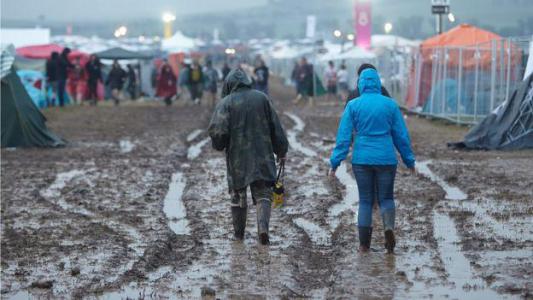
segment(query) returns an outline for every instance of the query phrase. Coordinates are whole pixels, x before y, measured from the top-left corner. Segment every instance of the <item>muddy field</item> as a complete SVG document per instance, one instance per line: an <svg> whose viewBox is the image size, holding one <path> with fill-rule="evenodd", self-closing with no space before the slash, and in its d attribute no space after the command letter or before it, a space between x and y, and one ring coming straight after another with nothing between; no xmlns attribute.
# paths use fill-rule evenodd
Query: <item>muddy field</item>
<svg viewBox="0 0 533 300"><path fill-rule="evenodd" d="M287 166L286 188L288 192L286 206L273 211L271 223L271 246L261 246L257 243L254 207L250 210L245 242L233 242L223 155L212 150L205 131L210 115L209 107L178 104L168 108L159 103L132 103L119 107L70 107L64 110L45 110L49 127L69 141L69 146L62 149L1 149L1 215L2 219L1 264L1 297L7 299L49 298L130 299L250 298L445 299L516 299L533 298L533 151L510 152L456 151L446 149L446 142L459 140L468 129L408 116L407 120L416 154L419 174L413 177L404 167L399 168L396 185L398 241L396 255L385 255L379 213L374 211L375 226L371 253L359 254L356 221L358 199L355 181L348 163L340 166L335 181L327 178L327 160L333 146L336 127L342 107L333 105L297 106L290 103L293 95L291 90L274 82L272 96L291 143Z"/></svg>

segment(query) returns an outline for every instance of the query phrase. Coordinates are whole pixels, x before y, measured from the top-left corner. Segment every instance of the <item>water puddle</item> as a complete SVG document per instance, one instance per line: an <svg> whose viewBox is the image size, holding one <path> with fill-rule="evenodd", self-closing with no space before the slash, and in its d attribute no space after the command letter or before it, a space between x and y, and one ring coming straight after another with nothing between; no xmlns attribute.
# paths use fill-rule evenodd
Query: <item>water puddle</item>
<svg viewBox="0 0 533 300"><path fill-rule="evenodd" d="M305 127L305 123L297 116L291 113L286 112L285 114L296 124L292 129L287 131L287 136L290 146L296 150L307 156L316 157L318 156L317 152L305 146L299 141L297 137L298 133L303 132Z"/></svg>
<svg viewBox="0 0 533 300"><path fill-rule="evenodd" d="M342 213L346 211L350 211L354 214L353 221L354 223L357 218L358 209L357 205L359 201L358 189L357 184L354 178L350 174L346 163L342 163L337 169L336 174L335 174L341 184L345 186L345 193L343 198L341 202L334 205L329 209L328 213L328 217L329 223L331 227L332 232L334 232L340 223L340 219L339 217Z"/></svg>
<svg viewBox="0 0 533 300"><path fill-rule="evenodd" d="M196 159L202 152L202 148L210 141L210 138L206 138L195 144L190 146L188 149L187 155L187 159L192 160Z"/></svg>
<svg viewBox="0 0 533 300"><path fill-rule="evenodd" d="M435 211L433 216L434 234L438 244L438 250L442 259L445 269L448 274L448 280L454 284L453 288L449 288L444 291L440 291L444 295L448 295L453 298L464 299L502 299L501 295L487 287L484 281L480 277L475 277L472 271L470 261L465 257L460 248L460 239L457 230L453 221L447 214Z"/></svg>
<svg viewBox="0 0 533 300"><path fill-rule="evenodd" d="M120 153L124 153L123 154L131 152L135 147L135 144L133 143L128 139L124 139L119 141Z"/></svg>
<svg viewBox="0 0 533 300"><path fill-rule="evenodd" d="M201 129L197 129L193 131L186 137L186 141L189 142L191 142L195 140L201 133L202 135L203 130Z"/></svg>
<svg viewBox="0 0 533 300"><path fill-rule="evenodd" d="M330 232L324 229L318 225L310 221L303 218L297 218L292 220L295 225L299 227L305 231L307 235L314 244L323 246L327 246L331 245Z"/></svg>
<svg viewBox="0 0 533 300"><path fill-rule="evenodd" d="M416 168L419 173L427 177L432 181L438 184L445 191L447 200L463 200L467 199L467 195L457 187L451 186L444 180L432 172L428 166L433 161L430 160L422 162L416 162Z"/></svg>
<svg viewBox="0 0 533 300"><path fill-rule="evenodd" d="M49 201L58 205L64 210L70 212L76 213L89 216L93 216L93 213L83 208L73 205L69 203L61 196L61 192L64 187L71 181L76 178L85 176L89 170L70 170L72 171L58 173L54 182L45 190L40 192L41 196Z"/></svg>
<svg viewBox="0 0 533 300"><path fill-rule="evenodd" d="M187 235L191 233L188 221L186 218L186 209L183 203L182 199L182 195L184 190L186 186L186 180L182 172L175 172L172 176L168 191L165 197L163 210L166 216L169 221L168 223L171 230L175 233L179 235Z"/></svg>

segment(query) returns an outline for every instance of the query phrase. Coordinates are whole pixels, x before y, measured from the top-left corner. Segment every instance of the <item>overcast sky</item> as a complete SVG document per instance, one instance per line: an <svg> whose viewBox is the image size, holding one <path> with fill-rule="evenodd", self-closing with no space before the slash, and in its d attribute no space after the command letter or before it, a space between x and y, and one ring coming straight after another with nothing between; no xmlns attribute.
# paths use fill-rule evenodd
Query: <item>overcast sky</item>
<svg viewBox="0 0 533 300"><path fill-rule="evenodd" d="M117 20L128 20L140 18L159 18L163 11L170 11L178 15L182 15L200 13L232 10L245 7L251 7L265 4L268 0L1 0L1 17L6 20L36 20L40 15L44 16L46 21L74 22L79 21L108 20L112 21Z"/></svg>

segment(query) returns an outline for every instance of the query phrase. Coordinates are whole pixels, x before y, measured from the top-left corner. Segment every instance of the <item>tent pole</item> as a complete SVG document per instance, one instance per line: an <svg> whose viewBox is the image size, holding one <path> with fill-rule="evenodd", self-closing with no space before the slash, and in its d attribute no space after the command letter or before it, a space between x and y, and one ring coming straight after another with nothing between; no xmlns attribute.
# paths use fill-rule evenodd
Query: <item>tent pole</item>
<svg viewBox="0 0 533 300"><path fill-rule="evenodd" d="M489 113L491 113L493 109L494 105L495 97L496 74L496 70L497 66L496 65L496 40L493 40L491 44L491 76L490 97L490 108Z"/></svg>
<svg viewBox="0 0 533 300"><path fill-rule="evenodd" d="M456 111L457 123L461 122L460 121L460 109L462 89L462 85L463 59L462 55L463 55L462 47L460 48L459 49L459 55L458 74L458 93L457 98Z"/></svg>
<svg viewBox="0 0 533 300"><path fill-rule="evenodd" d="M479 71L479 60L480 56L479 49L479 45L476 45L476 49L474 54L475 64L475 73L474 92L474 122L477 123L477 117L478 97L478 91Z"/></svg>

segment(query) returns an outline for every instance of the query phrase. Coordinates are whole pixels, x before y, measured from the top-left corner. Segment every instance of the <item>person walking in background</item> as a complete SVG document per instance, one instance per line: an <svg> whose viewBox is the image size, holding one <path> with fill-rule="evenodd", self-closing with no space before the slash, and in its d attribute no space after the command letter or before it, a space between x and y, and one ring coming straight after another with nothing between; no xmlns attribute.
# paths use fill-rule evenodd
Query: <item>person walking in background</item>
<svg viewBox="0 0 533 300"><path fill-rule="evenodd" d="M57 99L57 66L59 58L59 53L55 51L51 53L51 57L47 60L46 65L46 77L48 85L49 86L52 93L52 95L51 99L49 98L47 93L47 106L54 106Z"/></svg>
<svg viewBox="0 0 533 300"><path fill-rule="evenodd" d="M340 92L341 99L345 99L348 97L349 93L348 74L345 63L343 62L340 67L340 68L337 74L339 92Z"/></svg>
<svg viewBox="0 0 533 300"><path fill-rule="evenodd" d="M137 74L134 68L131 64L128 64L127 67L128 71L127 72L128 83L127 88L131 100L135 100L137 97L137 87L138 79Z"/></svg>
<svg viewBox="0 0 533 300"><path fill-rule="evenodd" d="M199 104L202 97L202 92L204 80L204 75L201 67L198 61L196 59L192 65L189 71L189 85L191 96L191 98L195 104Z"/></svg>
<svg viewBox="0 0 533 300"><path fill-rule="evenodd" d="M225 63L224 61L224 64L221 71L222 71L222 81L223 81L228 77L226 76L230 73L231 69L226 61Z"/></svg>
<svg viewBox="0 0 533 300"><path fill-rule="evenodd" d="M257 63L257 64L254 70L255 88L256 89L268 95L268 90L269 70L267 66L266 66L264 61L262 58L258 58Z"/></svg>
<svg viewBox="0 0 533 300"><path fill-rule="evenodd" d="M388 253L393 253L396 242L394 234L395 220L394 185L397 163L395 148L398 150L405 165L414 173L415 167L415 157L411 147L410 138L401 111L394 100L385 96L381 95L381 82L376 69L368 68L361 73L358 83L358 88L361 94L357 101L350 101L344 111L339 126L336 140L336 144L330 159L331 168L330 176L334 175L341 162L346 158L353 140L352 136L355 131L355 138L352 159L352 168L356 179L359 195L358 225L360 245L359 250L363 252L369 251L372 232L372 209L374 197L377 196L385 233L385 247Z"/></svg>
<svg viewBox="0 0 533 300"><path fill-rule="evenodd" d="M212 66L212 63L209 59L206 64L205 73L204 71L205 77L205 90L207 91L209 98L209 105L214 106L216 101L217 91L217 86L219 78L219 74L217 70Z"/></svg>
<svg viewBox="0 0 533 300"><path fill-rule="evenodd" d="M244 239L247 215L247 188L250 187L253 202L257 207L257 223L259 242L264 245L269 244L269 226L273 188L276 177L276 169L274 153L279 161L284 161L288 148L288 142L283 128L269 98L263 93L252 89L252 82L248 75L241 69L236 69L230 72L223 85L222 94L223 99L218 103L212 116L208 130L212 141L213 149L226 152L228 185L231 195L231 208L235 239L240 240Z"/></svg>
<svg viewBox="0 0 533 300"><path fill-rule="evenodd" d="M121 98L121 92L123 88L125 80L127 75L120 65L117 60L114 60L112 66L111 70L108 75L106 82L106 84L110 88L112 97L116 106L118 106L120 102Z"/></svg>
<svg viewBox="0 0 533 300"><path fill-rule="evenodd" d="M347 97L345 107L349 102L349 101L353 100L359 97L360 95L358 85L356 85L355 89L349 93ZM375 66L371 64L367 63L363 63L358 69L357 73L359 78L363 71L367 69L371 69L376 70ZM390 97L389 93L385 87L381 86L381 94L386 97Z"/></svg>
<svg viewBox="0 0 533 300"><path fill-rule="evenodd" d="M326 100L329 101L333 99L334 100L336 99L337 95L337 72L335 68L334 63L333 61L329 61L325 72L324 73L324 80L326 81L327 91L327 96Z"/></svg>
<svg viewBox="0 0 533 300"><path fill-rule="evenodd" d="M160 73L157 80L157 87L156 96L163 98L166 105L169 106L172 104L172 99L177 93L177 79L172 70L170 66L167 62L164 62L160 69Z"/></svg>
<svg viewBox="0 0 533 300"><path fill-rule="evenodd" d="M180 96L183 95L185 90L187 91L192 102L193 99L191 93L189 82L190 66L190 62L189 64L188 60L184 60L181 65L180 72L178 77L178 81L179 91Z"/></svg>
<svg viewBox="0 0 533 300"><path fill-rule="evenodd" d="M291 73L291 81L294 85L296 94L298 95L300 92L298 75L299 73L299 63L298 61L294 61L294 64L293 69Z"/></svg>
<svg viewBox="0 0 533 300"><path fill-rule="evenodd" d="M82 66L79 57L75 61L73 69L72 68L70 79L68 84L70 92L75 103L81 104L84 96L85 86L86 81L85 76L86 78L85 70Z"/></svg>
<svg viewBox="0 0 533 300"><path fill-rule="evenodd" d="M295 75L298 89L298 93L296 99L292 102L296 104L303 98L309 98L309 104L313 105L314 88L313 79L314 74L313 65L309 64L306 58L302 57L301 59Z"/></svg>
<svg viewBox="0 0 533 300"><path fill-rule="evenodd" d="M85 67L87 75L88 96L90 101L90 104L96 106L98 98L98 81L102 82L102 77L101 64L97 56L93 54L90 56L89 60L86 64Z"/></svg>
<svg viewBox="0 0 533 300"><path fill-rule="evenodd" d="M57 61L57 90L59 102L59 106L63 107L65 103L66 86L68 75L69 70L73 69L74 65L70 62L68 56L71 52L70 48L66 47L63 50Z"/></svg>

